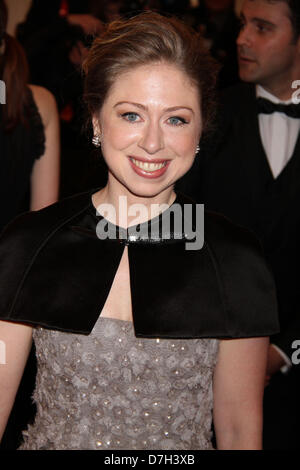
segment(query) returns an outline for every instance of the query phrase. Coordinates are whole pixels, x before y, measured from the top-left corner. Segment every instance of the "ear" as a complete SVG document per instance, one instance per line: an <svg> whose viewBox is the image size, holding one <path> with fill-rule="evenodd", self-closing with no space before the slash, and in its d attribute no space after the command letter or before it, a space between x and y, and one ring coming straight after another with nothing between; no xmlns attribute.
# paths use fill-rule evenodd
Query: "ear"
<svg viewBox="0 0 300 470"><path fill-rule="evenodd" d="M94 135L99 135L101 134L101 130L99 122L99 120L95 115L92 119L92 123L93 127Z"/></svg>

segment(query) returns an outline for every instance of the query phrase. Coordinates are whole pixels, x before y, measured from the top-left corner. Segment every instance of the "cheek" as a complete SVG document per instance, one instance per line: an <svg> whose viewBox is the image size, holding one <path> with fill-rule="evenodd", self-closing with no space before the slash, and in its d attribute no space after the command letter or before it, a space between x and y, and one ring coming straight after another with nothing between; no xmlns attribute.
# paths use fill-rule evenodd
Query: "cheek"
<svg viewBox="0 0 300 470"><path fill-rule="evenodd" d="M187 133L187 134L179 136L174 137L170 139L170 145L174 150L180 156L188 158L189 157L193 157L195 152L196 147L198 144L199 140L198 136L194 133Z"/></svg>
<svg viewBox="0 0 300 470"><path fill-rule="evenodd" d="M276 64L284 61L289 62L292 53L289 40L284 36L279 39L277 38L273 40L268 41L268 43L262 43L260 50L260 54L262 63L272 63Z"/></svg>
<svg viewBox="0 0 300 470"><path fill-rule="evenodd" d="M276 43L274 39L272 39L268 38L268 39L258 36L259 37L256 36L253 41L252 47L254 52L257 57L257 59L261 60L263 63L270 55L270 51L273 51L273 55L274 53L274 47L276 47Z"/></svg>
<svg viewBox="0 0 300 470"><path fill-rule="evenodd" d="M271 47L270 50L266 51L266 53L262 55L261 63L265 71L270 73L274 75L279 73L288 68L290 64L290 58L286 52L282 52L282 50L277 49L276 54L274 54L274 49L273 51Z"/></svg>
<svg viewBox="0 0 300 470"><path fill-rule="evenodd" d="M131 137L130 133L126 132L126 131L116 127L110 127L109 130L103 132L103 143L108 147L118 150L120 150L128 146L130 141L132 137Z"/></svg>
<svg viewBox="0 0 300 470"><path fill-rule="evenodd" d="M138 137L138 131L135 126L125 125L116 118L114 119L108 119L103 120L102 126L102 130L103 148L118 150L124 149L130 146Z"/></svg>

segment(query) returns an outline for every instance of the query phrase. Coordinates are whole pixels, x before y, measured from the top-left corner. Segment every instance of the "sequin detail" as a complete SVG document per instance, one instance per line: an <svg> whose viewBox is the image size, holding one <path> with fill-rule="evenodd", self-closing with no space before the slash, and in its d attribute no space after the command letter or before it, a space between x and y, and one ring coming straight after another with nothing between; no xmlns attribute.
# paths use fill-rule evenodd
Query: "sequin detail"
<svg viewBox="0 0 300 470"><path fill-rule="evenodd" d="M162 449L166 450L211 449L212 397L212 378L218 351L218 339L197 339L181 340L135 338L132 322L99 317L94 329L88 336L37 328L34 332L38 369L34 399L37 405L36 421L24 433L24 442L20 448L24 450L97 449Z"/></svg>

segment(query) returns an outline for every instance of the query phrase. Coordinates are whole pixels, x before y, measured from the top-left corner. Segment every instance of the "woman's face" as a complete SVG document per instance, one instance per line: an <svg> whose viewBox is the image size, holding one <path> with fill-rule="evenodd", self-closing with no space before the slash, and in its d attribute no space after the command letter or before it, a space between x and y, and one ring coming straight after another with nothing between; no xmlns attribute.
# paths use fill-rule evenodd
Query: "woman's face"
<svg viewBox="0 0 300 470"><path fill-rule="evenodd" d="M93 120L95 133L101 133L101 142L103 155L109 168L109 182L116 188L121 184L120 190L124 195L124 188L133 194L142 197L154 197L173 185L177 180L187 172L193 163L202 128L199 93L197 88L191 81L187 75L175 66L165 63L140 66L120 75L114 83L101 109L99 116Z"/></svg>

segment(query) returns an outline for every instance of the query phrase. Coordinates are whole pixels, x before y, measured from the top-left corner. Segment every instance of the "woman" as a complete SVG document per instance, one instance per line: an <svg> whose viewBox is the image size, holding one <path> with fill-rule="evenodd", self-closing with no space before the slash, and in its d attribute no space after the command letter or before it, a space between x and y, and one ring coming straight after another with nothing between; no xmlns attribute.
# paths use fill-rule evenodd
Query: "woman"
<svg viewBox="0 0 300 470"><path fill-rule="evenodd" d="M58 200L59 180L59 132L58 115L55 101L52 95L44 88L28 84L28 67L23 49L15 39L6 33L7 17L7 11L4 2L0 0L0 78L6 85L6 104L0 106L0 145L1 153L0 158L1 168L0 193L2 203L0 217L0 230L18 214L30 208L33 210L40 209Z"/></svg>
<svg viewBox="0 0 300 470"><path fill-rule="evenodd" d="M174 184L192 165L202 131L209 123L213 74L211 61L202 51L198 36L176 20L147 12L130 20L112 23L104 34L95 40L84 66L86 75L85 96L93 121L95 145L101 148L109 170L108 183L103 189L75 196L41 211L23 216L7 228L0 245L0 260L13 247L14 252L9 260L1 263L0 308L2 320L0 337L6 346L6 365L0 369L1 431L4 427L30 346L33 331L38 361L38 371L35 395L38 410L35 422L28 430L23 449L210 449L213 400L217 448L222 449L261 449L261 409L268 342L267 336L278 329L273 283L256 241L242 229L217 215L207 214L205 221L205 239L202 250L186 245L196 241L180 222L192 222L192 228L199 227L196 206L173 190ZM165 222L172 211L175 215L169 225Z"/></svg>
<svg viewBox="0 0 300 470"><path fill-rule="evenodd" d="M0 0L0 78L5 85L5 104L0 104L0 198L1 202L0 215L0 232L14 217L30 208L34 210L39 209L55 202L58 198L59 180L59 136L58 115L54 98L46 89L28 84L28 67L24 53L18 42L12 37L6 33L7 13L4 1ZM31 398L35 377L35 356L31 354L16 403L0 449L7 448L12 449L17 447L21 438L21 430L25 428L33 414Z"/></svg>

